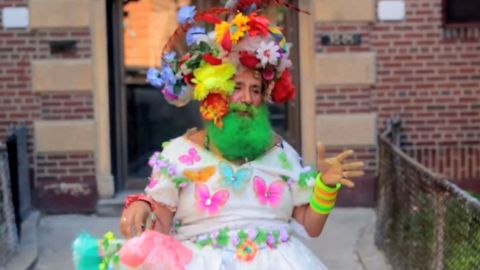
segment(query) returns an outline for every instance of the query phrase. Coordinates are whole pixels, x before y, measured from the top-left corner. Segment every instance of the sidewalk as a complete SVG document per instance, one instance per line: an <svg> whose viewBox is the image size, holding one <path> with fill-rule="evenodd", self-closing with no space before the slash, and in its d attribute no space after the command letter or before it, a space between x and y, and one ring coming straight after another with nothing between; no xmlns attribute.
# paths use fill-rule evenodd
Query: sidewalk
<svg viewBox="0 0 480 270"><path fill-rule="evenodd" d="M320 238L305 241L309 246L331 270L386 270L390 269L385 263L383 254L378 251L373 243L373 237L375 217L374 210L367 208L338 208L333 211ZM93 235L100 237L108 230L113 230L118 236L118 218L76 215L56 215L42 217L39 224L38 233L38 260L33 269L40 270L63 269L73 269L70 246L73 239L83 228Z"/></svg>

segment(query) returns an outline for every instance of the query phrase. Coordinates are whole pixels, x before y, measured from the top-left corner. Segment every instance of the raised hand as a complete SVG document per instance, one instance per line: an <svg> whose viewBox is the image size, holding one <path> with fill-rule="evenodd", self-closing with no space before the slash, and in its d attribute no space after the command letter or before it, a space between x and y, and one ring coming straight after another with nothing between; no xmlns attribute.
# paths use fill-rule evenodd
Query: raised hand
<svg viewBox="0 0 480 270"><path fill-rule="evenodd" d="M354 155L354 150L347 150L332 158L325 158L325 148L322 142L317 142L317 170L322 173L322 178L323 182L327 185L333 186L339 183L348 187L352 189L355 185L350 178L358 177L364 175L364 162L354 162L346 163L345 160Z"/></svg>

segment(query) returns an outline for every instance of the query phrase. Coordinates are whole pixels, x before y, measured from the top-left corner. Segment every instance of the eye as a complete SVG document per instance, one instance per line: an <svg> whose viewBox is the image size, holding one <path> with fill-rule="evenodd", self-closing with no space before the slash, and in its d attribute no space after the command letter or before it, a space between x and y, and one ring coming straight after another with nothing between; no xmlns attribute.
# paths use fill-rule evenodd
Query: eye
<svg viewBox="0 0 480 270"><path fill-rule="evenodd" d="M261 94L261 89L259 87L255 87L252 89L252 93L257 94Z"/></svg>

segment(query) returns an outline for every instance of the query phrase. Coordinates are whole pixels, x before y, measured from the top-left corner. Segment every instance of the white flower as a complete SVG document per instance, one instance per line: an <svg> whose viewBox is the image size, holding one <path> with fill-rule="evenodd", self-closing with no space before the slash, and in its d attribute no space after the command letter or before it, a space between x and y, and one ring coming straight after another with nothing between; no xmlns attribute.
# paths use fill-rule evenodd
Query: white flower
<svg viewBox="0 0 480 270"><path fill-rule="evenodd" d="M268 44L262 41L259 47L256 52L257 57L261 62L262 67L264 67L268 64L275 65L277 65L280 54L279 52L280 48L279 46L274 43L276 42L270 41Z"/></svg>

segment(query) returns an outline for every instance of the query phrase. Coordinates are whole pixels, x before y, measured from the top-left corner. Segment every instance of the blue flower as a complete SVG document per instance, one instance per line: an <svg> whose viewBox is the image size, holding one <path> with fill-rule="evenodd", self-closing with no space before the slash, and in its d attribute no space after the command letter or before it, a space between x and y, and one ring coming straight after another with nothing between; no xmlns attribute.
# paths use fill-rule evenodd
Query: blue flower
<svg viewBox="0 0 480 270"><path fill-rule="evenodd" d="M164 65L160 74L163 79L169 85L174 85L176 82L176 78L174 73L170 66L166 65Z"/></svg>
<svg viewBox="0 0 480 270"><path fill-rule="evenodd" d="M190 46L195 43L198 39L200 35L205 35L206 33L206 32L205 28L197 26L189 29L186 34L186 42L188 46Z"/></svg>
<svg viewBox="0 0 480 270"><path fill-rule="evenodd" d="M153 86L157 88L162 88L164 85L164 80L161 78L158 70L154 68L150 68L147 73L146 78L147 82L151 84Z"/></svg>
<svg viewBox="0 0 480 270"><path fill-rule="evenodd" d="M176 56L176 52L174 50L173 52L165 53L163 56L163 60L169 63L173 62L175 60Z"/></svg>
<svg viewBox="0 0 480 270"><path fill-rule="evenodd" d="M184 6L180 8L177 14L177 20L180 24L184 25L187 23L193 23L194 21L194 17L196 13L196 7L194 6Z"/></svg>

